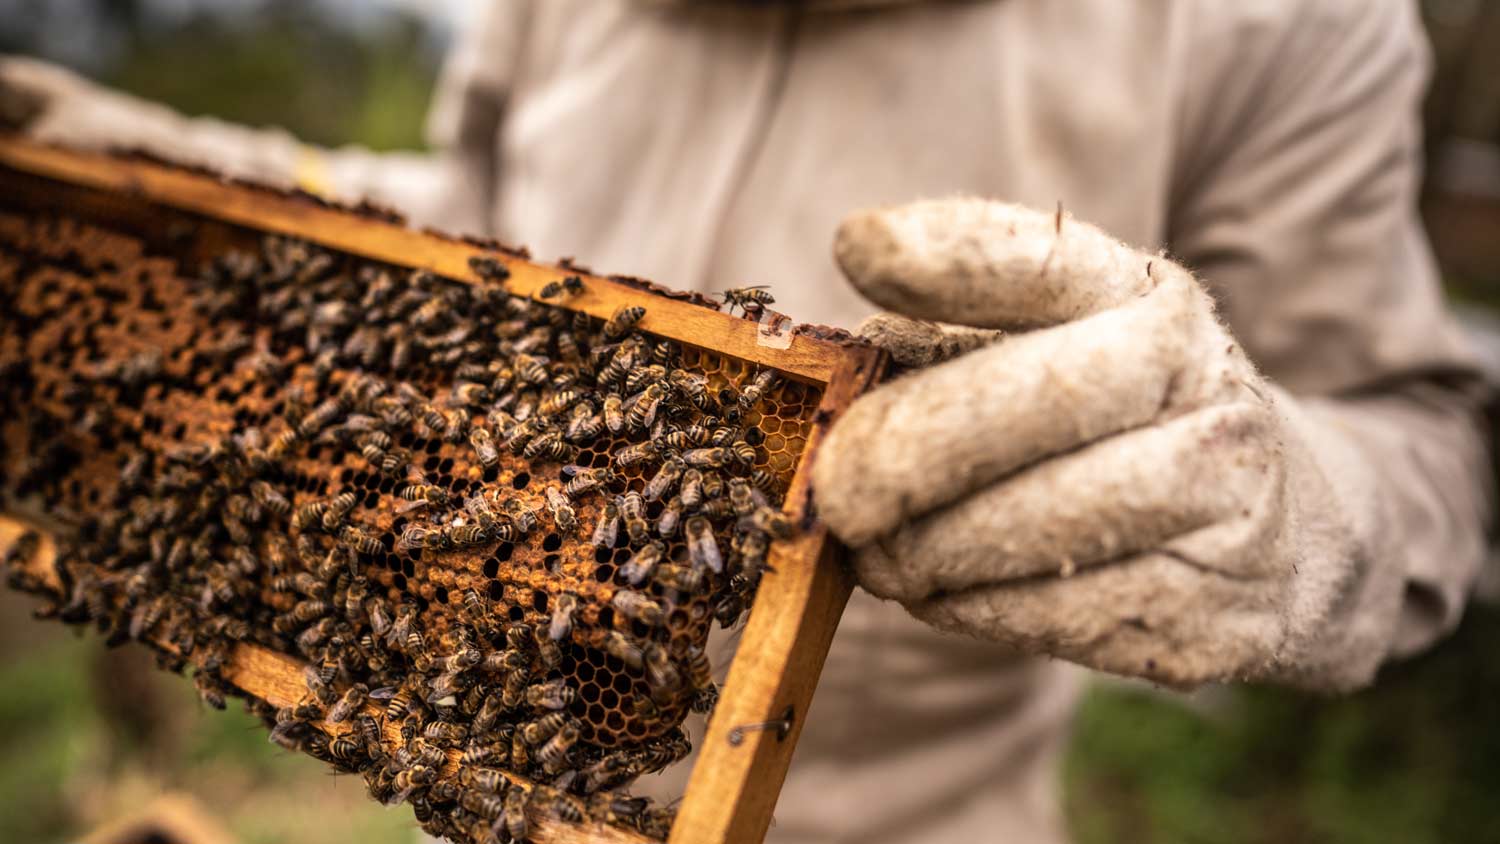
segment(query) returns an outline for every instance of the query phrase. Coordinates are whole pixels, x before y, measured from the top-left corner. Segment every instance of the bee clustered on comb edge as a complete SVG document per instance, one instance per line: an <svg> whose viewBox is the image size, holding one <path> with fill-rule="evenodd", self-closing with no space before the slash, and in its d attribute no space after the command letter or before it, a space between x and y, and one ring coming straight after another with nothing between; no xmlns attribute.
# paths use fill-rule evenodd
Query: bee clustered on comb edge
<svg viewBox="0 0 1500 844"><path fill-rule="evenodd" d="M308 696L289 708L249 699L276 742L364 775L375 798L410 802L425 830L457 840L524 839L531 817L607 821L663 838L673 813L621 791L634 777L678 761L691 749L681 723L687 711L711 709L716 693L704 647L711 622L734 625L754 596L770 542L792 529L777 507L812 426L821 392L727 357L638 333L636 307L605 321L505 293L501 264L481 257L474 268L493 282L474 286L333 253L298 241L268 237L257 251L227 251L191 276L128 236L63 217L0 216L0 276L13 304L0 318L0 438L6 444L0 486L10 504L46 511L64 530L55 568L63 590L49 610L66 622L96 625L112 644L135 639L156 645L164 668L191 669L202 698L220 708L234 691L222 675L230 648L249 642L305 660ZM29 533L5 552L10 585L46 592L23 565L37 540ZM582 281L544 291L551 300L577 295ZM400 734L396 751L379 737Z"/></svg>

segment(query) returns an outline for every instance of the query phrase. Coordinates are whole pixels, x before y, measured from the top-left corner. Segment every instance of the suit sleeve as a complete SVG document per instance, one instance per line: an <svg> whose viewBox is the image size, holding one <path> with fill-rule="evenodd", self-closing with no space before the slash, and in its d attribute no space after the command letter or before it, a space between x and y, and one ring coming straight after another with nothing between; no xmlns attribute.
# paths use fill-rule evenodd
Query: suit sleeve
<svg viewBox="0 0 1500 844"><path fill-rule="evenodd" d="M1293 397L1326 474L1342 487L1364 532L1361 557L1315 650L1302 685L1342 687L1365 682L1383 659L1420 650L1456 626L1484 556L1492 493L1479 410L1485 391L1463 336L1447 311L1416 208L1420 174L1420 107L1429 61L1413 7L1399 0L1374 3L1320 0L1248 5L1235 12L1204 2L1190 28L1193 73L1186 74L1170 230L1171 249L1209 284L1225 318L1263 372Z"/></svg>
<svg viewBox="0 0 1500 844"><path fill-rule="evenodd" d="M34 138L83 148L135 148L180 162L212 168L228 175L307 190L343 200L366 200L395 208L416 224L481 235L489 230L488 213L498 175L494 156L505 102L524 37L526 4L521 0L487 3L476 21L465 29L446 63L427 123L431 152L377 152L354 145L328 150L303 143L282 129L246 127L209 117L186 117L167 107L101 87L62 68L27 58L0 59L0 85L39 91L44 105L26 129Z"/></svg>

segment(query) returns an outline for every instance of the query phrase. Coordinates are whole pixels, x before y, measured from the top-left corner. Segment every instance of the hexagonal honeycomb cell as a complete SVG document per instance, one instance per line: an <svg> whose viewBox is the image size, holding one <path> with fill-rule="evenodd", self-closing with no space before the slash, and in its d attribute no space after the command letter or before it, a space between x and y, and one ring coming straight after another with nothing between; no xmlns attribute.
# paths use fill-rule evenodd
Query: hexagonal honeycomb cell
<svg viewBox="0 0 1500 844"><path fill-rule="evenodd" d="M714 700L702 652L712 623L734 624L753 597L768 543L790 529L778 509L814 424L822 392L735 359L634 331L625 313L608 322L506 294L502 285L471 286L281 239L212 250L199 268L153 252L136 236L67 218L0 214L0 282L12 303L0 317L0 487L10 505L38 506L67 531L58 573L67 587L54 610L65 621L94 624L112 640L140 639L161 648L168 667L191 667L204 698L219 704L228 688L218 673L232 644L249 641L308 661L311 693L302 706L282 711L251 701L274 735L346 769L363 771L376 797L410 799L435 833L464 839L477 820L462 764L420 775L423 741L528 778L587 815L596 798L687 753L683 716ZM352 694L394 729L404 714L412 726L407 758L394 759L311 726ZM637 807L620 822L659 835L671 812ZM623 512L610 542L592 544L605 512ZM651 549L660 552L653 567L629 581ZM689 523L708 526L689 543ZM618 400L622 428L606 405Z"/></svg>

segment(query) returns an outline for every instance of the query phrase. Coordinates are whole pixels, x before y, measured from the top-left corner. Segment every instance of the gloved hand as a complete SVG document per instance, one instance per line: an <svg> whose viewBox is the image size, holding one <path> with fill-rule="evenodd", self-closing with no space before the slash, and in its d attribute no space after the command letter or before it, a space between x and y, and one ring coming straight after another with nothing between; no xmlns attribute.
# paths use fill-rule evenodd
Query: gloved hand
<svg viewBox="0 0 1500 844"><path fill-rule="evenodd" d="M1359 635L1359 631L1326 629L1336 604L1361 580L1377 516L1349 440L1300 412L1296 402L1262 379L1214 313L1213 302L1187 270L1163 256L1137 251L1072 218L982 200L947 200L861 213L845 220L834 250L843 271L865 297L894 312L869 319L860 331L913 370L854 402L821 445L812 474L819 513L851 548L860 584L942 630L966 633L1114 672L1181 686L1223 679L1296 679L1326 669L1327 639ZM1399 600L1399 578L1383 578L1376 594L1360 597L1390 607ZM1330 484L1329 465L1346 476Z"/></svg>

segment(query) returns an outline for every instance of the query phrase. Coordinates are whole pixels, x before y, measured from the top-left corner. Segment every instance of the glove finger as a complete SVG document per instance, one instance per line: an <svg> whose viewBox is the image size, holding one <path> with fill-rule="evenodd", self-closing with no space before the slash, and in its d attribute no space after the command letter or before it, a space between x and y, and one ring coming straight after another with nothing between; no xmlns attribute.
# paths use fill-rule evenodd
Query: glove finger
<svg viewBox="0 0 1500 844"><path fill-rule="evenodd" d="M847 278L866 297L884 308L919 318L986 328L1031 328L1067 322L1120 305L1151 290L1168 260L1127 247L1096 228L1062 213L1044 213L1016 205L978 199L949 199L857 212L842 223L835 238L834 255Z"/></svg>
<svg viewBox="0 0 1500 844"><path fill-rule="evenodd" d="M1258 567L1273 556L1265 553L1275 541L1284 490L1269 409L1257 403L1241 402L1198 410L1161 424L1129 431L1027 468L975 494L914 521L856 553L855 564L862 585L876 595L908 602L1005 581L1070 576L1099 564L1153 549L1166 549L1237 579L1268 575Z"/></svg>
<svg viewBox="0 0 1500 844"><path fill-rule="evenodd" d="M812 471L821 514L844 541L858 547L910 519L963 496L1041 458L1080 447L1099 438L1238 394L1250 368L1195 298L1204 296L1195 286L1166 284L1128 306L1058 327L1015 335L946 363L900 377L854 402L820 445Z"/></svg>
<svg viewBox="0 0 1500 844"><path fill-rule="evenodd" d="M1186 688L1206 682L1253 679L1270 675L1286 638L1279 619L1287 601L1285 584L1241 581L1161 553L1148 553L1123 559L1065 578L1049 578L985 586L906 605L909 612L940 630L999 641L1024 652L1045 653L1118 674L1144 677L1172 687Z"/></svg>
<svg viewBox="0 0 1500 844"><path fill-rule="evenodd" d="M1002 336L1002 332L913 319L896 313L883 312L865 319L855 332L861 337L885 349L895 363L905 367L918 368L942 362L997 341Z"/></svg>

